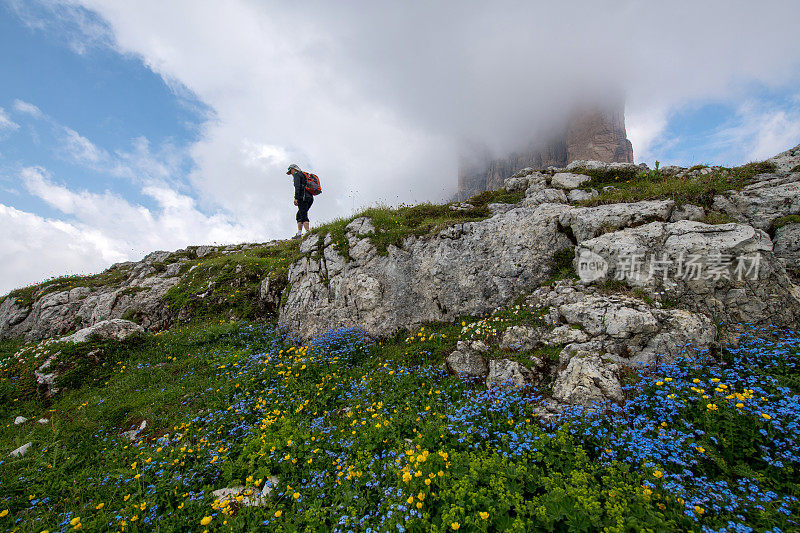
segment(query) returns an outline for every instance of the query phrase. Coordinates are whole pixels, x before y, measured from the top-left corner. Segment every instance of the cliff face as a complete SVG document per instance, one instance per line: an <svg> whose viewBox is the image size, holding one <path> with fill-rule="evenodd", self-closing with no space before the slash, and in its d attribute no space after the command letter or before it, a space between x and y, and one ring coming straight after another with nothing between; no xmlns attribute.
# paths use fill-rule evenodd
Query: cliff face
<svg viewBox="0 0 800 533"><path fill-rule="evenodd" d="M609 163L633 163L633 149L625 131L624 104L602 108L583 109L574 113L563 130L553 135L550 141L531 143L527 149L499 158L493 158L487 153L476 156L474 149L470 155L470 163L463 159L459 167L458 184L458 197L462 200L486 190L494 190L503 186L503 180L523 168L545 168L549 166L564 167L572 161L581 160L593 160Z"/></svg>

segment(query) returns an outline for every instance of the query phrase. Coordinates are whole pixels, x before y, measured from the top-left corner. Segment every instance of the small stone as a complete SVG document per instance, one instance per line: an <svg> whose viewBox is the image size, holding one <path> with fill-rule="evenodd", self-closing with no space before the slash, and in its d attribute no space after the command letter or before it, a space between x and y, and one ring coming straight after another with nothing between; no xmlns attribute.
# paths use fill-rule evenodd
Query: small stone
<svg viewBox="0 0 800 533"><path fill-rule="evenodd" d="M27 421L28 419L24 417L21 416L17 416L14 421L14 424L17 425L21 424Z"/></svg>
<svg viewBox="0 0 800 533"><path fill-rule="evenodd" d="M25 444L16 449L9 453L9 456L14 457L20 457L24 455L33 443L29 442Z"/></svg>

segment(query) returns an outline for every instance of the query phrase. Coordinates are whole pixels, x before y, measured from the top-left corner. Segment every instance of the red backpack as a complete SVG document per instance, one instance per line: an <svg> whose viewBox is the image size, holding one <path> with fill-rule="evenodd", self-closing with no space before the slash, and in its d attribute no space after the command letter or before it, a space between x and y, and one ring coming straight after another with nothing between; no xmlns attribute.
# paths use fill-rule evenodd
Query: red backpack
<svg viewBox="0 0 800 533"><path fill-rule="evenodd" d="M312 173L308 173L304 172L306 179L306 191L314 196L318 195L322 193L319 177Z"/></svg>

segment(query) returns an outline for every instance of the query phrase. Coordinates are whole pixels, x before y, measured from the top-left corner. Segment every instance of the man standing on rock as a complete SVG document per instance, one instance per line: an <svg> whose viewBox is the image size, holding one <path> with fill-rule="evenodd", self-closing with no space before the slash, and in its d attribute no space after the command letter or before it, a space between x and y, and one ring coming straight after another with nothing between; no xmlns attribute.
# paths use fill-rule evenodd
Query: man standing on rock
<svg viewBox="0 0 800 533"><path fill-rule="evenodd" d="M296 164L292 164L288 167L287 174L293 175L295 193L294 196L294 205L299 207L296 217L298 230L297 234L292 237L292 239L301 239L303 227L306 231L306 235L309 231L309 224L308 211L313 202L313 196L306 190L307 180L306 175Z"/></svg>

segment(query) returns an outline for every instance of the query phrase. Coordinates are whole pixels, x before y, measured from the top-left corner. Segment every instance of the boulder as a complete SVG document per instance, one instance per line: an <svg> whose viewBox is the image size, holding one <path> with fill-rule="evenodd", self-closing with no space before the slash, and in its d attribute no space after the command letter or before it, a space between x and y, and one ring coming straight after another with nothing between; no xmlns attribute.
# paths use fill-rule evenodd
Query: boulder
<svg viewBox="0 0 800 533"><path fill-rule="evenodd" d="M800 273L800 223L792 223L783 226L777 229L773 241L775 255L788 270L790 270L796 274Z"/></svg>
<svg viewBox="0 0 800 533"><path fill-rule="evenodd" d="M583 343L589 340L589 336L583 331L575 328L570 325L563 325L557 327L545 337L544 342L546 345L551 346L563 345L575 343Z"/></svg>
<svg viewBox="0 0 800 533"><path fill-rule="evenodd" d="M578 189L570 190L567 196L569 202L573 203L585 201L592 199L598 196L599 192L594 189L584 190Z"/></svg>
<svg viewBox="0 0 800 533"><path fill-rule="evenodd" d="M576 189L582 185L590 181L591 177L584 174L578 174L567 172L560 172L553 175L551 179L551 185L555 188L563 189L567 190Z"/></svg>
<svg viewBox="0 0 800 533"><path fill-rule="evenodd" d="M513 177L509 178L504 181L504 187L507 191L512 192L524 192L529 186L529 181L527 176L522 176L520 177Z"/></svg>
<svg viewBox="0 0 800 533"><path fill-rule="evenodd" d="M737 221L748 224L758 229L766 231L770 229L776 219L788 215L795 215L800 214L800 172L788 175L766 174L757 176L758 181L745 187L740 191L729 191L714 198L713 209L724 212Z"/></svg>
<svg viewBox="0 0 800 533"><path fill-rule="evenodd" d="M486 383L487 387L493 387L498 386L503 387L507 386L522 387L532 384L536 377L535 373L518 362L506 359L490 360L488 375L486 379Z"/></svg>
<svg viewBox="0 0 800 533"><path fill-rule="evenodd" d="M624 400L624 394L618 376L619 367L615 363L602 361L601 357L596 356L573 357L565 369L559 373L553 385L553 397L559 401L571 404L589 405L595 402L610 400L619 402Z"/></svg>
<svg viewBox="0 0 800 533"><path fill-rule="evenodd" d="M71 335L60 338L59 342L70 342L75 343L84 342L88 340L90 336L94 336L100 340L114 339L118 340L122 340L136 333L141 333L145 330L136 323L127 320L119 319L102 320L89 327L84 328Z"/></svg>
<svg viewBox="0 0 800 533"><path fill-rule="evenodd" d="M567 198L563 190L558 189L546 188L544 189L534 191L521 202L524 207L534 207L546 203L556 203L567 204Z"/></svg>
<svg viewBox="0 0 800 533"><path fill-rule="evenodd" d="M519 207L482 221L453 225L432 236L421 238L409 235L399 246L390 245L385 256L364 245L366 252L358 260L346 261L330 243L318 257L304 257L289 267L290 290L280 311L279 324L288 328L301 339L308 339L333 327L359 326L372 336L388 336L402 328L411 329L426 322L447 321L466 315L485 315L524 292L532 290L549 276L553 255L559 250L571 248L572 244L558 226L558 216L566 206L546 204L536 207ZM353 238L350 254L360 239Z"/></svg>
<svg viewBox="0 0 800 533"><path fill-rule="evenodd" d="M633 203L610 204L593 207L574 208L563 212L560 218L560 223L571 228L573 234L578 242L593 238L599 235L623 228L641 225L653 221L668 221L674 208L674 200L660 200L658 201L645 201Z"/></svg>
<svg viewBox="0 0 800 533"><path fill-rule="evenodd" d="M625 229L580 242L576 249L576 270L582 257L596 257L608 267L583 282L599 284L612 280L640 289L658 299L679 303L689 310L704 314L716 322L772 324L782 327L798 327L800 323L800 289L793 284L772 250L772 243L766 233L750 226L736 223L712 225L691 221L681 221L674 223L653 222L639 227Z"/></svg>
<svg viewBox="0 0 800 533"><path fill-rule="evenodd" d="M448 370L453 374L463 378L484 380L488 373L488 366L486 361L481 354L488 351L488 347L480 341L471 343L460 341L457 344L457 349L446 357L446 365Z"/></svg>
<svg viewBox="0 0 800 533"><path fill-rule="evenodd" d="M508 328L503 332L500 345L501 349L515 351L532 351L543 344L543 337L544 333L541 328L526 326L513 326Z"/></svg>

